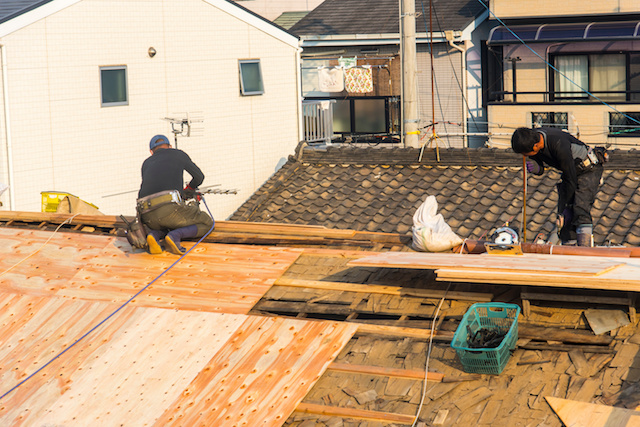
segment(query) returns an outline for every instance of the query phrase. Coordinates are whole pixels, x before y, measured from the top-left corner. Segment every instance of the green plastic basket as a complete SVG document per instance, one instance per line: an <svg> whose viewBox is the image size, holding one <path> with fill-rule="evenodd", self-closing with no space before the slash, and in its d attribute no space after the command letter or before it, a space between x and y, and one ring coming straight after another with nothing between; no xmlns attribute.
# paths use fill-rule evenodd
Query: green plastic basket
<svg viewBox="0 0 640 427"><path fill-rule="evenodd" d="M472 305L465 314L454 335L451 345L456 351L465 372L485 374L500 374L506 365L511 355L510 350L515 349L518 333L517 321L520 311L520 307L514 304L498 303L477 303ZM485 328L491 331L495 330L506 334L500 343L496 348L469 348L469 331L474 335L480 328Z"/></svg>

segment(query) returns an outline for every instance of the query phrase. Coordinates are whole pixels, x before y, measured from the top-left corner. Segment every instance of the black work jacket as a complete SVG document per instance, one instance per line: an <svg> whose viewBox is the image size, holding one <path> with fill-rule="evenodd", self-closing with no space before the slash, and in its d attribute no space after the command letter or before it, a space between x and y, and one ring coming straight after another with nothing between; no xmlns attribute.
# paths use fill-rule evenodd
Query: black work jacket
<svg viewBox="0 0 640 427"><path fill-rule="evenodd" d="M530 158L538 163L540 170L536 175L541 175L544 171L545 164L555 168L561 172L562 185L559 188L559 196L558 213L562 212L575 193L577 186L577 180L576 159L583 160L587 157L588 146L567 132L554 128L543 127L535 129L544 139L544 148L537 154Z"/></svg>
<svg viewBox="0 0 640 427"><path fill-rule="evenodd" d="M200 169L190 158L186 153L180 150L171 148L165 149L159 149L144 161L141 169L142 177L142 183L138 194L138 198L144 197L158 192L170 190L179 190L183 196L182 191L184 187L183 180L183 172L185 171L193 177L188 185L195 190L204 181L204 175Z"/></svg>

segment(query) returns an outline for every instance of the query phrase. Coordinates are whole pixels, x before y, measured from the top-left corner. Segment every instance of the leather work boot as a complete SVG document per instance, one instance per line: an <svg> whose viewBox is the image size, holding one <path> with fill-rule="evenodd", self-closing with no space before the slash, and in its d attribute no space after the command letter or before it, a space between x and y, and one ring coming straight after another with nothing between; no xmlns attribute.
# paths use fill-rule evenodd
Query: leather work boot
<svg viewBox="0 0 640 427"><path fill-rule="evenodd" d="M197 235L198 229L196 225L189 225L191 226L184 227L177 229L173 230L166 235L165 240L167 244L167 249L171 252L175 254L181 255L185 253L186 249L180 245L182 239L195 237Z"/></svg>
<svg viewBox="0 0 640 427"><path fill-rule="evenodd" d="M162 248L158 242L164 237L164 233L160 231L156 230L148 230L148 233L146 239L148 246L148 250L150 254L160 254L163 252Z"/></svg>

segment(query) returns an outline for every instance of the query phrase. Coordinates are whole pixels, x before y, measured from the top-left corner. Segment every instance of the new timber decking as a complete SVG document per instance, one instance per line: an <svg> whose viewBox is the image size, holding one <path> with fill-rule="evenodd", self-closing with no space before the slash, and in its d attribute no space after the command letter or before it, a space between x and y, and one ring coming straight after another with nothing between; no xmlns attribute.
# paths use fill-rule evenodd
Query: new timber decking
<svg viewBox="0 0 640 427"><path fill-rule="evenodd" d="M152 256L132 249L122 238L71 233L0 229L0 395L0 425L196 425L279 426L286 420L358 328L344 323L245 315L302 251L298 249L202 244L126 306L126 302L179 258L171 254Z"/></svg>

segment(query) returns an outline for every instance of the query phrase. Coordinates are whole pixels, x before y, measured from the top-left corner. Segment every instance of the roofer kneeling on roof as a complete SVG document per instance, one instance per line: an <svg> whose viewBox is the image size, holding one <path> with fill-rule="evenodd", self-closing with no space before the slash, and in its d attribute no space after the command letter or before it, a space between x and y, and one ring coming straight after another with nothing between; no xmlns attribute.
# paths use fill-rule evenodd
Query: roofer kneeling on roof
<svg viewBox="0 0 640 427"><path fill-rule="evenodd" d="M578 139L566 132L558 129L545 127L532 129L522 127L515 130L511 140L512 149L516 152L528 157L526 161L527 171L536 175L542 175L545 164L554 167L562 173L560 182L557 186L558 195L557 224L559 237L563 244L577 244L581 246L593 246L593 222L590 212L598 190L603 171L603 164L608 157L606 151L603 147L591 148Z"/></svg>
<svg viewBox="0 0 640 427"><path fill-rule="evenodd" d="M213 219L207 214L200 210L197 200L186 202L188 198L197 198L196 189L204 181L204 175L200 169L185 152L172 148L166 136L162 135L156 135L150 141L151 156L146 159L142 166L142 181L137 200L137 209L140 215L142 223L146 226L148 232L147 237L148 249L151 254L158 254L163 252L159 242L163 239L169 251L178 254L183 254L187 251L181 245L181 240L187 238L198 238L204 236L213 226ZM188 172L192 178L188 185L183 189L183 171Z"/></svg>

